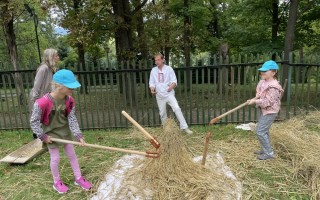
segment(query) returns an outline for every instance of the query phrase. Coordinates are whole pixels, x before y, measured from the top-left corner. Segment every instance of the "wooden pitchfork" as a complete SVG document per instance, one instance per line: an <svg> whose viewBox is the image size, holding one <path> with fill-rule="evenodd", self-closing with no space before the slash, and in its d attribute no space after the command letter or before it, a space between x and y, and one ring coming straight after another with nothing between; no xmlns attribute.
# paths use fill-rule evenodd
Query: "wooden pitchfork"
<svg viewBox="0 0 320 200"><path fill-rule="evenodd" d="M141 155L145 156L149 158L157 158L161 155L159 153L155 152L148 152L150 151L145 152L133 150L125 149L121 148L111 147L99 145L94 144L84 143L84 145L82 146L89 147L106 150L110 151L114 151L119 152L133 154ZM58 142L58 143L71 144L77 145L81 146L82 144L79 142L74 141L66 140L55 138L51 138L51 141Z"/></svg>
<svg viewBox="0 0 320 200"><path fill-rule="evenodd" d="M141 125L132 118L129 114L124 111L122 111L122 115L123 115L137 128L148 138L150 143L157 149L160 147L160 143L145 130Z"/></svg>
<svg viewBox="0 0 320 200"><path fill-rule="evenodd" d="M240 109L248 105L248 102L244 102L246 103L241 104L238 106L232 109L221 115L217 117L212 119L209 124L211 125L219 121L220 121L220 119ZM285 79L285 82L283 87L283 91L285 91L287 84L287 79ZM258 97L253 98L256 99L258 99ZM280 100L282 97L281 95Z"/></svg>

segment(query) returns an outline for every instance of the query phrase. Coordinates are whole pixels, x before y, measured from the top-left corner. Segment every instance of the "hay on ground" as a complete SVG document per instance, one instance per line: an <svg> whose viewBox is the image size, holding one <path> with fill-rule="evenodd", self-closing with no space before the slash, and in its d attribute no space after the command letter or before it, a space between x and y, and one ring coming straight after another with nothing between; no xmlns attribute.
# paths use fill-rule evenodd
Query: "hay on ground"
<svg viewBox="0 0 320 200"><path fill-rule="evenodd" d="M314 111L306 115L297 117L289 120L285 122L276 124L272 126L271 132L272 136L271 137L277 151L278 156L286 160L290 161L294 170L293 173L296 179L304 180L304 182L312 191L312 199L320 199L320 133L320 125L319 121L320 117L320 111Z"/></svg>
<svg viewBox="0 0 320 200"><path fill-rule="evenodd" d="M235 191L236 186L234 181L227 177L222 173L214 172L206 167L194 162L182 134L174 120L168 119L164 126L163 132L159 135L158 140L161 145L159 149L161 156L156 159L143 159L138 165L138 167L132 170L126 175L126 179L122 188L129 188L144 199L148 197L145 193L145 189L152 190L152 199L198 199L237 199L237 194Z"/></svg>

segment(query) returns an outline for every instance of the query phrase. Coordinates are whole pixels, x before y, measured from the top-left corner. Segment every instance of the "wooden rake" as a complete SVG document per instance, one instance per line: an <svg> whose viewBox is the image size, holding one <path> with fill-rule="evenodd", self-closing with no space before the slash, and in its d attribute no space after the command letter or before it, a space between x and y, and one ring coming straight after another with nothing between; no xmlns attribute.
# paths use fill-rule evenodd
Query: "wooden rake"
<svg viewBox="0 0 320 200"><path fill-rule="evenodd" d="M209 124L212 125L217 122L221 120L220 119L240 109L248 105L248 102L244 102L246 103L243 103L236 107L217 117L212 119L211 119ZM285 91L287 84L287 79L285 79L285 82L283 86L283 91ZM258 97L253 98L256 99L258 99ZM280 100L282 97L281 95Z"/></svg>
<svg viewBox="0 0 320 200"><path fill-rule="evenodd" d="M160 147L160 143L152 136L137 122L126 112L124 111L122 111L122 115L123 115L137 128L148 138L150 143L157 149Z"/></svg>
<svg viewBox="0 0 320 200"><path fill-rule="evenodd" d="M150 151L145 152L133 150L125 149L121 148L111 147L99 145L94 144L84 143L84 145L83 146L88 147L89 147L106 150L111 151L126 153L133 154L142 155L149 158L157 158L161 155L159 153L155 152L148 152ZM51 141L58 142L58 143L71 144L82 146L82 145L82 143L74 141L66 140L55 138L51 138Z"/></svg>

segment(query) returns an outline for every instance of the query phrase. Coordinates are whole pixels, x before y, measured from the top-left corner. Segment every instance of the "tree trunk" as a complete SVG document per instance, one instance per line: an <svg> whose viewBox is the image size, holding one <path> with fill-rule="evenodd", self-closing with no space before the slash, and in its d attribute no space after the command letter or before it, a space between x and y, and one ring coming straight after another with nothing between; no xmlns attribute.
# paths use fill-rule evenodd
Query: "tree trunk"
<svg viewBox="0 0 320 200"><path fill-rule="evenodd" d="M116 51L117 51L119 61L123 61L133 57L131 50L133 49L132 40L132 27L131 29L132 23L130 13L129 1L127 0L113 0L112 3L113 9L115 16L117 19L117 27L115 33L117 41Z"/></svg>
<svg viewBox="0 0 320 200"><path fill-rule="evenodd" d="M132 40L132 27L131 29L132 23L130 9L129 4L129 0L112 0L112 5L115 16L117 19L117 27L115 32L116 38L116 49L118 64L123 63L126 67L126 62L135 57L132 51L133 47ZM118 83L120 88L120 92L123 93L125 92L127 103L129 103L131 97L132 101L132 105L136 105L135 93L134 88L134 78L133 73L124 73L128 77L120 76L120 83ZM126 91L123 90L123 83L124 81ZM132 88L129 90L127 89Z"/></svg>
<svg viewBox="0 0 320 200"><path fill-rule="evenodd" d="M228 64L228 59L229 49L229 45L227 43L223 43L220 45L219 52L219 59L221 59L220 63L224 64ZM222 87L221 89L223 94L225 94L227 86L226 83L229 81L225 78L227 78L227 74L228 72L226 67L225 66L219 69L222 70L222 77L219 77L219 80L220 78L222 83Z"/></svg>
<svg viewBox="0 0 320 200"><path fill-rule="evenodd" d="M299 50L299 63L304 63L304 58L303 47L300 47Z"/></svg>
<svg viewBox="0 0 320 200"><path fill-rule="evenodd" d="M278 37L279 19L279 1L277 0L273 0L272 7L272 43L274 52L273 52L272 56L272 60L275 60L276 58L276 50L277 52L276 45Z"/></svg>
<svg viewBox="0 0 320 200"><path fill-rule="evenodd" d="M79 42L75 45L77 46L78 58L78 70L81 71L81 70L86 71L85 57L85 53L83 44L80 42ZM82 80L83 80L80 92L81 93L89 94L88 87L88 79L86 74L83 74Z"/></svg>
<svg viewBox="0 0 320 200"><path fill-rule="evenodd" d="M78 63L77 61L78 67L79 72L81 69L85 71L86 70L85 61L85 49L83 43L80 41L76 43L76 45L78 56ZM75 12L76 18L78 21L79 25L81 24L81 20L79 17L79 9L81 6L81 0L73 0L73 7ZM80 93L83 93L88 94L88 84L87 75L84 74L82 77L83 82L82 83L82 87L80 91ZM75 31L77 31L76 29Z"/></svg>
<svg viewBox="0 0 320 200"><path fill-rule="evenodd" d="M298 62L300 63L304 63L304 60L303 47L300 47L299 50L299 58ZM306 75L304 80L303 81L303 76L301 75L299 77L298 83L306 83L306 82L308 78ZM303 73L303 69L301 68L300 68L300 74L304 74ZM307 71L306 74L308 74L309 67L307 67Z"/></svg>
<svg viewBox="0 0 320 200"><path fill-rule="evenodd" d="M16 41L16 37L14 31L14 27L13 18L12 16L8 23L4 19L3 24L3 29L7 45L7 47L10 57L13 67L15 71L19 70L19 68L17 62L18 58ZM25 104L24 91L22 81L19 73L15 73L14 75L14 79L15 79L18 101L20 105L24 105ZM8 10L5 12L9 12Z"/></svg>
<svg viewBox="0 0 320 200"><path fill-rule="evenodd" d="M220 38L221 38L221 33L219 25L219 14L220 14L217 8L217 5L215 1L211 0L209 2L211 8L210 9L212 17L212 20L209 22L210 26L210 31L213 37ZM212 29L211 27L212 25Z"/></svg>
<svg viewBox="0 0 320 200"><path fill-rule="evenodd" d="M293 52L295 33L295 28L297 20L298 6L298 0L291 0L291 2L289 12L289 17L288 19L286 33L285 38L284 55L284 59L285 61L289 61L289 55L292 50ZM284 64L283 67L283 76L281 82L284 83L285 79L288 79L289 73L289 66L288 64Z"/></svg>
<svg viewBox="0 0 320 200"><path fill-rule="evenodd" d="M143 10L139 10L136 15L136 27L138 40L138 52L142 53L141 54L141 59L143 60L147 60L148 58L148 46L146 40L146 36L144 27L144 23L143 21L144 15L142 11ZM140 0L135 0L135 6L139 5L140 4Z"/></svg>
<svg viewBox="0 0 320 200"><path fill-rule="evenodd" d="M190 54L191 50L190 30L191 26L191 19L187 12L189 8L189 0L184 0L184 6L185 10L184 15L184 36L183 34L184 42L184 48L185 66L187 68L191 67L191 58ZM192 73L191 75L192 70L188 69L186 71L187 77L186 75L187 81L186 79L187 88L185 89L190 90L192 82L191 77Z"/></svg>
<svg viewBox="0 0 320 200"><path fill-rule="evenodd" d="M85 54L84 45L80 42L79 42L76 44L78 56L78 65L83 67L81 68L84 70L86 70L85 63Z"/></svg>
<svg viewBox="0 0 320 200"><path fill-rule="evenodd" d="M130 10L130 5L129 0L111 0L114 15L116 19L117 27L115 31L116 46L116 50L118 65L123 62L124 64L134 58L136 58L136 54L133 50L132 27L132 16L138 13L143 6L147 3L147 0L143 0L142 2L138 1L140 5L135 6L133 11ZM126 98L128 104L131 100L134 107L136 104L136 95L134 81L134 72L129 73L125 73L126 77L121 76L119 85L121 93L126 92ZM126 91L123 91L122 82L124 82L126 87ZM131 64L128 68L132 68Z"/></svg>
<svg viewBox="0 0 320 200"><path fill-rule="evenodd" d="M85 52L83 43L79 41L79 42L76 43L77 50L78 54L78 64L79 68L81 65L84 70L85 68ZM79 25L81 24L81 19L79 19L79 9L81 6L81 0L73 0L73 6L77 21L78 21Z"/></svg>
<svg viewBox="0 0 320 200"><path fill-rule="evenodd" d="M136 15L136 26L137 34L138 40L137 38L138 52L142 53L141 54L141 57L139 57L142 65L141 68L144 69L149 67L144 65L146 64L145 63L148 59L149 54L148 53L148 45L146 41L148 41L146 39L147 35L145 34L145 30L143 18L144 18L144 13L141 11L143 10L139 10ZM150 95L151 98L152 94L148 91L150 90L145 90L144 96L147 97L147 95ZM136 0L134 1L135 7L139 5L140 4L140 0ZM145 80L145 73L142 73L140 79ZM136 61L136 66L140 67L139 63L137 62ZM139 73L137 73L137 76L139 76ZM144 83L147 84L149 83Z"/></svg>
<svg viewBox="0 0 320 200"><path fill-rule="evenodd" d="M164 32L166 33L165 36L165 42L164 53L165 59L167 64L169 65L170 57L169 59L170 53L171 48L169 42L170 42L169 35L170 37L169 30L170 32L169 26L170 22L169 21L169 13L168 8L169 0L164 0L163 4L165 9L165 25L164 30L165 28Z"/></svg>

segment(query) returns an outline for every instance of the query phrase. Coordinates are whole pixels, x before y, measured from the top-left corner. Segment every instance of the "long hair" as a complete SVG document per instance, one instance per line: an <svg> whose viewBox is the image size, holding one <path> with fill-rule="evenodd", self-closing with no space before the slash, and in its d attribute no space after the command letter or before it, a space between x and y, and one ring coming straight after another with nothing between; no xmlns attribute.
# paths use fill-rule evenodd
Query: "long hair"
<svg viewBox="0 0 320 200"><path fill-rule="evenodd" d="M45 51L44 49L44 54L43 63L47 64L51 69L54 73L56 70L56 66L58 64L54 62L54 56L58 53L57 50L53 49L46 49Z"/></svg>
<svg viewBox="0 0 320 200"><path fill-rule="evenodd" d="M274 79L278 80L278 70L270 70L274 72L275 72Z"/></svg>

